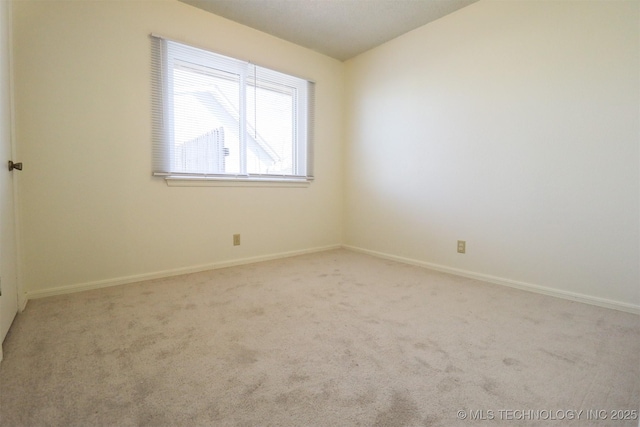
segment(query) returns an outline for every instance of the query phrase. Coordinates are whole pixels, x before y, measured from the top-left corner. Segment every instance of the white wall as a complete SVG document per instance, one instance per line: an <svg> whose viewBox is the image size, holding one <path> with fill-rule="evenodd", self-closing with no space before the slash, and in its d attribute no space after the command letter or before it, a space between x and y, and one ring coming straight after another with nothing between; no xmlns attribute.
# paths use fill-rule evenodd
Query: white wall
<svg viewBox="0 0 640 427"><path fill-rule="evenodd" d="M169 270L175 270L340 244L342 237L342 177L343 63L176 1L125 2L85 1L14 2L14 27L16 122L19 158L24 164L19 189L25 290L31 297L87 285L110 283ZM150 46L149 33L153 32L316 81L316 180L307 188L169 188L163 179L151 177ZM233 233L242 233L242 246L232 247Z"/></svg>
<svg viewBox="0 0 640 427"><path fill-rule="evenodd" d="M640 307L639 185L639 6L639 2L589 2L487 1L483 0L361 55L347 62L346 201L345 241L347 245L467 273L488 275L525 284ZM456 240L467 240L467 255L456 254Z"/></svg>

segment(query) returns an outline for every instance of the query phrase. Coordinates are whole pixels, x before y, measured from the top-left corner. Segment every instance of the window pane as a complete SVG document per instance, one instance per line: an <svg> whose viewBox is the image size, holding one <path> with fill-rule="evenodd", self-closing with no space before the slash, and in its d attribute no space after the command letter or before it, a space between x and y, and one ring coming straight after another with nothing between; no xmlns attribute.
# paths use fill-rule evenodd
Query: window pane
<svg viewBox="0 0 640 427"><path fill-rule="evenodd" d="M196 173L240 173L240 123L239 119L240 101L240 77L235 74L184 63L176 63L173 70L174 154L174 168L175 172Z"/></svg>
<svg viewBox="0 0 640 427"><path fill-rule="evenodd" d="M247 167L248 173L259 174L282 174L289 175L293 173L295 133L295 89L285 85L262 81L247 85Z"/></svg>
<svg viewBox="0 0 640 427"><path fill-rule="evenodd" d="M154 67L153 80L153 171L155 175L178 175L186 174L227 175L231 179L244 179L249 175L272 175L297 178L307 176L312 159L310 124L312 119L312 84L306 80L194 47L153 36L155 41L152 57Z"/></svg>

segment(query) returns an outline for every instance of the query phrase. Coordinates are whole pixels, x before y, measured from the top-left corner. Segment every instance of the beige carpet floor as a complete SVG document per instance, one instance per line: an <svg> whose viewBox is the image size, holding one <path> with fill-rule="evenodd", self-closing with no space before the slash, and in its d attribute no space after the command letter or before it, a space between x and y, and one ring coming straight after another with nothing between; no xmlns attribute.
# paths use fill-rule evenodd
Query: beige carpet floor
<svg viewBox="0 0 640 427"><path fill-rule="evenodd" d="M611 420L612 415L631 418L640 405L640 316L479 282L342 250L337 250L279 260L30 301L26 310L18 316L4 344L4 360L0 366L0 425L7 426L361 426L577 425L638 426L638 420Z"/></svg>

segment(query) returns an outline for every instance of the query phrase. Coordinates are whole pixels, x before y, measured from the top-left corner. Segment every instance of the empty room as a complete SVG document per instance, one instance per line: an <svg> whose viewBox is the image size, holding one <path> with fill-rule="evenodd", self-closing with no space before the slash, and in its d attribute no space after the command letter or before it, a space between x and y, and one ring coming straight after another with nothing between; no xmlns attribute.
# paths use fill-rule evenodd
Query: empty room
<svg viewBox="0 0 640 427"><path fill-rule="evenodd" d="M0 2L0 144L4 166L0 176L0 426L434 426L507 425L639 426L640 400L640 1L618 0L6 0Z"/></svg>

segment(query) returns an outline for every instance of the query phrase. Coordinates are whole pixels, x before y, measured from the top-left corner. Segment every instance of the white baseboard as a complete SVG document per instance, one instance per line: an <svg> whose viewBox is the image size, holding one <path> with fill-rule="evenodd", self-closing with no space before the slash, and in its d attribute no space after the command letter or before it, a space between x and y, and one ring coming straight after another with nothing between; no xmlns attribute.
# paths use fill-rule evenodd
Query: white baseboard
<svg viewBox="0 0 640 427"><path fill-rule="evenodd" d="M259 262L278 259L342 248L340 244L326 246L294 251L284 252L274 254L251 257L195 266L174 269L116 278L63 286L47 289L27 292L24 305L30 299L35 299L90 290L132 283L193 273Z"/></svg>
<svg viewBox="0 0 640 427"><path fill-rule="evenodd" d="M598 306L640 315L640 305L636 305L573 292L565 291L533 284L445 266L366 249L354 246L337 244L327 246L260 256L238 259L208 264L129 276L70 285L36 291L28 292L23 300L22 309L26 306L28 300L120 285L199 272L284 258L300 255L342 248L382 258L469 278L537 293Z"/></svg>
<svg viewBox="0 0 640 427"><path fill-rule="evenodd" d="M455 275L519 289L527 291L579 302L636 314L640 314L640 305L636 305L577 293L542 286L474 272L445 266L417 260L375 251L348 245L341 246L346 249L367 254L373 256L418 266Z"/></svg>

